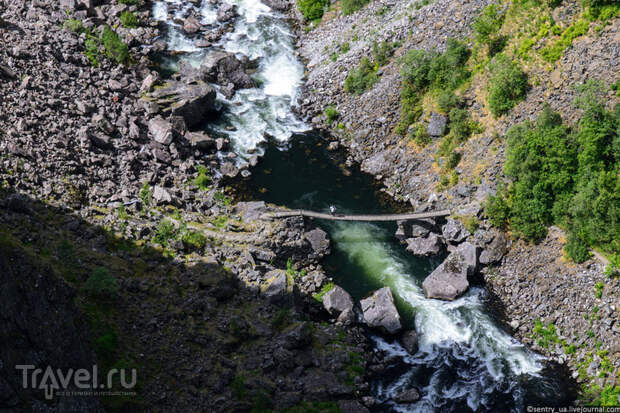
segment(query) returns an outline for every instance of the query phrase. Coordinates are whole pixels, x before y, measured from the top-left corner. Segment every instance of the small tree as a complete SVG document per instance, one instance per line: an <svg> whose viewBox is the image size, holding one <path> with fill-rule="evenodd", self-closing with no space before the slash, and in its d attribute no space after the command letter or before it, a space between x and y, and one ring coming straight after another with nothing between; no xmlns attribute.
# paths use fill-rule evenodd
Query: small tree
<svg viewBox="0 0 620 413"><path fill-rule="evenodd" d="M87 294L91 296L103 298L108 298L112 297L117 293L118 289L117 279L110 275L108 270L103 267L97 267L92 272L85 284L84 288Z"/></svg>

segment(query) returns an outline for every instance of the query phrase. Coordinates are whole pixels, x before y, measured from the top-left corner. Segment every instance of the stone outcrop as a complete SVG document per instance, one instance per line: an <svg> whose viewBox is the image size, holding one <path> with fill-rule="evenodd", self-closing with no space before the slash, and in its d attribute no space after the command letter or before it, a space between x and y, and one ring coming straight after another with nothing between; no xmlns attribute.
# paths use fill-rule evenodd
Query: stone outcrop
<svg viewBox="0 0 620 413"><path fill-rule="evenodd" d="M450 254L442 264L438 267L424 280L422 285L425 294L427 298L435 298L445 300L454 300L465 292L469 286L468 277L475 273L477 266L477 249L472 243L462 243L455 251Z"/></svg>
<svg viewBox="0 0 620 413"><path fill-rule="evenodd" d="M162 113L168 116L181 116L185 121L187 127L192 128L197 126L204 122L209 114L215 110L215 103L216 93L214 88L205 82L197 80L189 84L181 81L169 81L149 95L162 109Z"/></svg>
<svg viewBox="0 0 620 413"><path fill-rule="evenodd" d="M395 305L393 296L389 287L385 287L376 291L370 296L360 301L361 308L363 313L363 320L368 326L376 329L386 334L393 335L398 333L402 328L400 317Z"/></svg>
<svg viewBox="0 0 620 413"><path fill-rule="evenodd" d="M444 246L443 241L441 237L434 233L430 233L427 237L423 238L411 238L406 240L407 244L407 251L411 252L413 255L420 256L430 256L439 254L443 250Z"/></svg>
<svg viewBox="0 0 620 413"><path fill-rule="evenodd" d="M206 80L224 86L231 85L233 90L255 87L255 83L251 77L246 73L245 63L238 59L234 54L223 51L215 50L206 55L200 67L200 71Z"/></svg>
<svg viewBox="0 0 620 413"><path fill-rule="evenodd" d="M353 310L354 304L352 297L341 287L336 285L322 297L322 302L324 307L331 315L335 317L339 317L343 312L349 312Z"/></svg>

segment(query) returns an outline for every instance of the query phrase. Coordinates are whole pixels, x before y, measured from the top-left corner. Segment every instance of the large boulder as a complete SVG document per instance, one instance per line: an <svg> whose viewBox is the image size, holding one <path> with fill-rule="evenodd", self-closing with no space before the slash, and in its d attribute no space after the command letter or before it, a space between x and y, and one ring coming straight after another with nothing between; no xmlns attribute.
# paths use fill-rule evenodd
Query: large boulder
<svg viewBox="0 0 620 413"><path fill-rule="evenodd" d="M250 88L255 87L255 83L251 77L245 72L245 64L233 54L228 52L215 50L209 53L204 59L201 65L200 70L206 80L224 86L232 84L234 89Z"/></svg>
<svg viewBox="0 0 620 413"><path fill-rule="evenodd" d="M385 287L376 291L369 297L361 300L360 304L362 309L364 322L370 327L375 328L384 333L392 335L398 333L402 328L400 317L395 305L393 296L389 287Z"/></svg>
<svg viewBox="0 0 620 413"><path fill-rule="evenodd" d="M446 116L441 115L437 113L433 112L430 119L427 130L428 134L432 137L440 137L444 135L447 123L447 119Z"/></svg>
<svg viewBox="0 0 620 413"><path fill-rule="evenodd" d="M468 276L473 275L477 268L477 248L472 244L468 242L462 244L453 252L447 257L445 261L430 274L423 282L423 290L427 298L435 298L445 300L453 300L465 292L469 288Z"/></svg>
<svg viewBox="0 0 620 413"><path fill-rule="evenodd" d="M397 223L398 225L396 234L396 238L402 241L406 239L411 238L426 237L428 234L436 229L436 223L434 219L430 218L425 218L427 219L423 219L412 221L398 221Z"/></svg>
<svg viewBox="0 0 620 413"><path fill-rule="evenodd" d="M480 255L479 260L481 264L486 265L493 264L499 262L502 258L507 252L507 241L505 235L502 233L498 233L493 239L489 245L487 245Z"/></svg>
<svg viewBox="0 0 620 413"><path fill-rule="evenodd" d="M428 256L435 255L439 254L442 250L444 246L443 240L436 234L431 233L425 238L411 238L406 240L407 244L407 251L411 252L413 255L420 256Z"/></svg>
<svg viewBox="0 0 620 413"><path fill-rule="evenodd" d="M153 139L157 142L164 145L168 145L173 142L174 137L172 125L170 122L164 119L160 116L157 116L149 121L148 126L149 131Z"/></svg>
<svg viewBox="0 0 620 413"><path fill-rule="evenodd" d="M304 236L311 246L313 251L316 256L321 256L325 255L329 253L329 247L330 243L326 232L321 229L317 228L305 233Z"/></svg>
<svg viewBox="0 0 620 413"><path fill-rule="evenodd" d="M277 305L282 305L289 304L293 287L288 285L286 272L282 270L273 270L265 274L266 280L261 289L262 295L271 303Z"/></svg>
<svg viewBox="0 0 620 413"><path fill-rule="evenodd" d="M397 394L394 398L394 400L398 403L402 404L406 404L413 403L417 401L421 398L421 396L419 392L416 388L412 388Z"/></svg>
<svg viewBox="0 0 620 413"><path fill-rule="evenodd" d="M195 127L205 121L210 112L215 111L215 106L216 92L214 88L205 82L200 80L194 80L193 82L187 83L176 81L170 81L154 91L146 98L156 101L162 109L163 113L175 116L181 116L184 120L188 128Z"/></svg>
<svg viewBox="0 0 620 413"><path fill-rule="evenodd" d="M324 294L322 300L323 305L328 312L333 316L337 317L342 313L353 309L354 303L352 298L344 289L339 286L334 286L331 290Z"/></svg>
<svg viewBox="0 0 620 413"><path fill-rule="evenodd" d="M470 234L469 232L460 221L451 219L447 219L446 224L442 228L442 234L445 240L452 243L459 243L466 239Z"/></svg>

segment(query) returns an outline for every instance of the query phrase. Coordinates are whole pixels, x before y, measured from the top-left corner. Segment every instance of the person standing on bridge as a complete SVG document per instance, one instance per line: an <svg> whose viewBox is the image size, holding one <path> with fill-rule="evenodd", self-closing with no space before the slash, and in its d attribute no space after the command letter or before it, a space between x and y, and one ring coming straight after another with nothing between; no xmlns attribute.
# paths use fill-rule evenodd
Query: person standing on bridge
<svg viewBox="0 0 620 413"><path fill-rule="evenodd" d="M330 205L329 209L332 216L335 216L336 209L334 205Z"/></svg>

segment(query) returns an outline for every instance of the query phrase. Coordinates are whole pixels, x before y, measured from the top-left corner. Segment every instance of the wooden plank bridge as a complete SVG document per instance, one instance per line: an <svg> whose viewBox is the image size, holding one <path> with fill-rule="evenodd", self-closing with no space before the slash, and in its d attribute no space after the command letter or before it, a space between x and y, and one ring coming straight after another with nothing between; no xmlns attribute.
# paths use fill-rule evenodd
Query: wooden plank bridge
<svg viewBox="0 0 620 413"><path fill-rule="evenodd" d="M337 221L357 221L374 222L397 221L417 220L427 218L450 216L450 210L442 210L419 213L414 213L367 215L351 215L323 213L298 209L300 210L294 210L279 212L272 212L261 215L261 219L271 219L284 218L298 216Z"/></svg>

